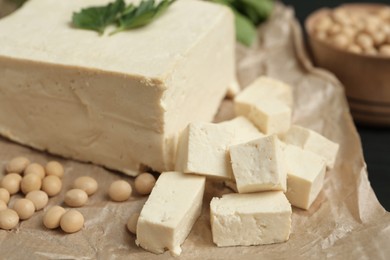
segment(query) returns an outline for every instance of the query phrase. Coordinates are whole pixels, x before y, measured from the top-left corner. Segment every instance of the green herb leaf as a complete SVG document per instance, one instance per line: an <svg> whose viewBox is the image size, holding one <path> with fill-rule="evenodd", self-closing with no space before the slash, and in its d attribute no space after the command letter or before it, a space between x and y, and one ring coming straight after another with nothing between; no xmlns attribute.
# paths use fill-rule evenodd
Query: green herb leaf
<svg viewBox="0 0 390 260"><path fill-rule="evenodd" d="M97 31L99 34L103 34L105 29L107 26L115 23L119 16L125 9L125 4L124 0L116 0L116 1L105 6L95 7L91 7L83 9L77 13L73 13L72 21L73 27L84 29Z"/></svg>
<svg viewBox="0 0 390 260"><path fill-rule="evenodd" d="M237 40L248 47L252 45L257 35L256 28L250 20L246 17L237 12L235 12L235 16L236 36Z"/></svg>
<svg viewBox="0 0 390 260"><path fill-rule="evenodd" d="M105 6L99 6L86 8L77 13L73 13L72 21L73 27L84 29L97 31L99 34L103 34L107 26L114 24L118 26L116 30L109 35L122 31L132 29L144 26L150 23L163 14L175 0L163 0L156 4L155 5L155 0L142 0L138 6L132 4L126 5L124 0L117 0Z"/></svg>
<svg viewBox="0 0 390 260"><path fill-rule="evenodd" d="M163 0L157 4L155 4L155 0L144 0L136 7L133 6L125 9L127 10L119 17L118 22L118 27L115 31L110 34L113 34L126 30L137 28L144 26L152 22L157 18L162 15L175 0Z"/></svg>
<svg viewBox="0 0 390 260"><path fill-rule="evenodd" d="M259 25L262 22L266 20L272 11L274 4L275 3L271 0L236 0L235 3L236 8L243 14L249 18L255 25Z"/></svg>
<svg viewBox="0 0 390 260"><path fill-rule="evenodd" d="M248 47L252 45L256 37L256 26L268 18L268 17L272 11L274 4L273 0L210 0L210 1L228 6L231 8L235 15L236 36L237 40Z"/></svg>

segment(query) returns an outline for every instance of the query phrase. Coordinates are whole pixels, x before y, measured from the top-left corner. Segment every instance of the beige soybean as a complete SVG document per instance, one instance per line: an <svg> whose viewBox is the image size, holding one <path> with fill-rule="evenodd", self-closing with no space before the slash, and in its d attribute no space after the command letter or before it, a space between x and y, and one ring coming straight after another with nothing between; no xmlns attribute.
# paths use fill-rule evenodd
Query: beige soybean
<svg viewBox="0 0 390 260"><path fill-rule="evenodd" d="M348 36L349 41L353 41L351 40L356 36L357 32L357 30L351 26L345 26L342 30L342 34L344 34L347 38Z"/></svg>
<svg viewBox="0 0 390 260"><path fill-rule="evenodd" d="M49 175L44 178L42 182L42 189L49 197L55 196L60 193L60 192L62 188L62 182L60 178L54 175Z"/></svg>
<svg viewBox="0 0 390 260"><path fill-rule="evenodd" d="M43 223L46 228L50 229L54 229L59 227L61 218L66 212L66 211L63 207L57 206L53 206L46 212L43 218Z"/></svg>
<svg viewBox="0 0 390 260"><path fill-rule="evenodd" d="M30 192L26 195L26 198L32 201L35 207L36 211L38 211L44 208L48 203L48 195L43 191L39 190L35 190Z"/></svg>
<svg viewBox="0 0 390 260"><path fill-rule="evenodd" d="M377 55L378 51L373 47L369 48L366 48L362 51L366 54L371 55Z"/></svg>
<svg viewBox="0 0 390 260"><path fill-rule="evenodd" d="M139 213L133 213L130 217L127 224L127 228L131 233L136 234L137 223L140 215Z"/></svg>
<svg viewBox="0 0 390 260"><path fill-rule="evenodd" d="M338 24L335 24L331 26L328 30L328 34L330 35L334 35L340 33L341 33L342 29L342 26Z"/></svg>
<svg viewBox="0 0 390 260"><path fill-rule="evenodd" d="M29 159L25 157L16 157L12 159L11 159L6 166L6 171L9 173L16 173L21 174L30 163Z"/></svg>
<svg viewBox="0 0 390 260"><path fill-rule="evenodd" d="M331 18L327 16L324 17L323 17L316 23L316 27L315 27L317 31L321 31L326 32L333 24L333 22Z"/></svg>
<svg viewBox="0 0 390 260"><path fill-rule="evenodd" d="M0 211L3 210L7 209L8 207L7 208L7 203L6 203L2 200L0 200Z"/></svg>
<svg viewBox="0 0 390 260"><path fill-rule="evenodd" d="M48 175L54 175L60 178L62 178L64 174L64 169L62 165L59 162L55 161L51 161L47 163L45 168L47 176Z"/></svg>
<svg viewBox="0 0 390 260"><path fill-rule="evenodd" d="M19 174L15 173L10 173L3 177L2 181L1 182L1 187L7 190L11 195L16 193L19 192L21 184L22 177Z"/></svg>
<svg viewBox="0 0 390 260"><path fill-rule="evenodd" d="M347 11L343 9L336 9L333 13L332 15L334 20L340 24L347 25L352 23L351 19Z"/></svg>
<svg viewBox="0 0 390 260"><path fill-rule="evenodd" d="M41 190L40 189L42 185L42 180L38 175L32 174L30 174L23 177L20 184L20 187L23 193L26 194L32 191L39 190Z"/></svg>
<svg viewBox="0 0 390 260"><path fill-rule="evenodd" d="M87 203L88 199L88 196L86 192L80 189L71 189L65 194L65 198L64 200L65 204L71 207L79 207L83 206Z"/></svg>
<svg viewBox="0 0 390 260"><path fill-rule="evenodd" d="M79 177L74 181L73 186L73 188L80 189L86 192L88 196L92 195L93 194L97 191L98 187L98 185L97 181L93 178L89 176L81 176L83 177Z"/></svg>
<svg viewBox="0 0 390 260"><path fill-rule="evenodd" d="M320 40L325 41L327 39L327 35L326 32L322 31L317 31L315 34L316 38L318 38Z"/></svg>
<svg viewBox="0 0 390 260"><path fill-rule="evenodd" d="M348 37L343 34L339 34L335 35L332 39L332 42L336 47L343 48L343 49L347 47L350 41Z"/></svg>
<svg viewBox="0 0 390 260"><path fill-rule="evenodd" d="M381 55L390 56L390 44L388 45L383 45L380 47L379 52Z"/></svg>
<svg viewBox="0 0 390 260"><path fill-rule="evenodd" d="M25 220L28 219L33 216L33 215L35 211L35 206L33 202L31 200L27 199L19 199L14 203L13 208L18 215L21 220Z"/></svg>
<svg viewBox="0 0 390 260"><path fill-rule="evenodd" d="M142 195L146 195L150 194L154 186L155 186L156 180L154 176L151 174L146 172L137 176L135 180L135 189L137 192L138 193Z"/></svg>
<svg viewBox="0 0 390 260"><path fill-rule="evenodd" d="M131 195L132 191L132 189L129 183L128 182L121 180L117 180L119 181L115 181L110 185L109 189L108 194L112 201L121 202L128 200Z"/></svg>
<svg viewBox="0 0 390 260"><path fill-rule="evenodd" d="M2 229L9 230L14 228L18 225L19 221L19 218L18 213L11 209L5 209L1 211L0 212L0 229Z"/></svg>
<svg viewBox="0 0 390 260"><path fill-rule="evenodd" d="M385 43L386 39L386 33L379 31L377 31L371 35L372 38L374 42L374 44L378 46L384 43Z"/></svg>
<svg viewBox="0 0 390 260"><path fill-rule="evenodd" d="M74 209L72 209L63 214L60 220L60 226L63 231L67 233L73 233L78 231L81 230L84 224L84 218L82 214L78 211Z"/></svg>
<svg viewBox="0 0 390 260"><path fill-rule="evenodd" d="M8 190L4 188L0 188L0 201L2 201L6 203L7 204L9 202L10 198L10 194Z"/></svg>
<svg viewBox="0 0 390 260"><path fill-rule="evenodd" d="M383 20L390 20L390 8L386 7L387 8L383 8L378 11L378 17Z"/></svg>
<svg viewBox="0 0 390 260"><path fill-rule="evenodd" d="M371 38L369 34L365 33L360 33L357 37L356 39L356 43L361 47L364 49L368 49L373 47L374 43L372 38Z"/></svg>
<svg viewBox="0 0 390 260"><path fill-rule="evenodd" d="M354 53L362 53L362 51L363 51L361 47L355 44L351 44L353 45L348 46L347 50Z"/></svg>
<svg viewBox="0 0 390 260"><path fill-rule="evenodd" d="M28 165L24 171L24 175L33 174L38 175L42 180L45 176L45 170L43 166L37 163L32 163Z"/></svg>

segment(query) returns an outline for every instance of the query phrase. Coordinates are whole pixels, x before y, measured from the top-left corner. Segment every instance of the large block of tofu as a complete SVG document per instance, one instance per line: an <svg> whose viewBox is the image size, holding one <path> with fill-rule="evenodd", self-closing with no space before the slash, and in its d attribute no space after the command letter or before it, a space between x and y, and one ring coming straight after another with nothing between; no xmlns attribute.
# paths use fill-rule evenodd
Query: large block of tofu
<svg viewBox="0 0 390 260"><path fill-rule="evenodd" d="M153 190L145 204L140 214L137 225L137 237L136 244L149 251L157 254L162 253L167 249L174 255L180 255L182 250L180 246L184 241L190 232L195 222L201 213L202 202L205 186L205 177L185 174L177 172L164 172L158 179Z"/></svg>
<svg viewBox="0 0 390 260"><path fill-rule="evenodd" d="M228 8L204 1L176 1L164 14L151 24L140 29L123 32L112 36L100 36L95 32L72 28L70 24L72 13L85 7L106 4L108 0L85 0L69 1L47 0L30 0L22 8L11 15L0 20L0 134L20 143L67 157L88 161L134 175L143 164L159 171L173 169L174 157L178 132L191 121L211 121L230 84L235 84L235 62L234 51L235 39L233 15Z"/></svg>
<svg viewBox="0 0 390 260"><path fill-rule="evenodd" d="M308 151L306 151L296 146L291 145L287 145L284 150L286 161L288 175L287 182L287 189L286 196L292 205L304 209L309 209L312 204L317 197L323 186L324 178L326 169L326 165L324 159L318 155Z"/></svg>
<svg viewBox="0 0 390 260"><path fill-rule="evenodd" d="M332 141L312 130L299 126L295 125L290 128L288 132L280 136L285 143L298 146L305 150L307 150L317 154L325 158L327 167L333 168L335 163L339 148L339 144Z"/></svg>
<svg viewBox="0 0 390 260"><path fill-rule="evenodd" d="M230 246L246 246L268 244L283 242L288 240L290 234L292 210L290 204L282 191L270 191L266 192L247 194L229 194L225 195L221 198L213 198L210 205L211 224L214 243L219 247Z"/></svg>
<svg viewBox="0 0 390 260"><path fill-rule="evenodd" d="M287 171L281 143L275 135L271 135L240 144L234 145L230 147L230 155L233 172L239 193L257 192L271 190L279 190L286 191L286 183Z"/></svg>

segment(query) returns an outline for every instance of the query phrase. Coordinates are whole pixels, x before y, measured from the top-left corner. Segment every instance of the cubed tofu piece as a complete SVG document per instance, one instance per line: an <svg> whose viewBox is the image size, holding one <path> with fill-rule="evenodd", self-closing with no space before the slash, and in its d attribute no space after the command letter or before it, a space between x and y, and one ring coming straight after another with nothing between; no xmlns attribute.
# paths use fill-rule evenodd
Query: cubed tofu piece
<svg viewBox="0 0 390 260"><path fill-rule="evenodd" d="M264 137L264 134L259 131L248 119L243 116L239 116L231 120L222 122L221 124L233 129L234 133L234 139L231 144L238 144L242 143L262 137Z"/></svg>
<svg viewBox="0 0 390 260"><path fill-rule="evenodd" d="M134 175L146 165L157 171L173 170L178 135L191 121L212 121L217 110L229 87L236 84L235 73L235 39L234 16L229 8L206 1L177 1L156 21L144 27L108 36L91 31L73 28L70 24L73 13L87 7L107 4L108 0L81 0L73 1L29 0L22 7L0 21L0 135L23 144L58 155L100 165ZM138 3L138 0L128 0L129 3Z"/></svg>
<svg viewBox="0 0 390 260"><path fill-rule="evenodd" d="M303 149L310 151L319 155L326 159L326 164L329 169L333 168L336 160L339 148L339 144L336 143L330 140L316 132L307 128L305 128L300 126L294 125L285 133L280 136L283 142L289 144L298 146Z"/></svg>
<svg viewBox="0 0 390 260"><path fill-rule="evenodd" d="M238 193L246 193L273 190L279 190L286 191L286 180L287 172L284 155L281 144L276 135L271 135L254 140L246 143L230 146L230 154L233 172L237 187Z"/></svg>
<svg viewBox="0 0 390 260"><path fill-rule="evenodd" d="M153 253L160 254L167 249L174 255L180 255L182 250L181 245L185 240L189 234L194 224L201 213L203 196L205 187L205 177L185 174L177 172L165 172L160 175L153 189L140 214L137 225L137 235L136 244L141 247Z"/></svg>
<svg viewBox="0 0 390 260"><path fill-rule="evenodd" d="M270 191L268 192L246 194L227 194L220 198L213 198L210 205L210 213L213 241L218 247L233 246L245 246L269 244L283 242L288 240L290 235L292 210L290 204L282 191Z"/></svg>
<svg viewBox="0 0 390 260"><path fill-rule="evenodd" d="M324 178L326 169L326 165L323 157L309 151L304 150L296 146L291 145L287 145L284 151L287 168L287 189L286 196L292 205L304 209L309 209L312 204L320 192L323 186Z"/></svg>
<svg viewBox="0 0 390 260"><path fill-rule="evenodd" d="M181 134L178 146L176 159L175 170L186 173L193 173L207 176L208 177L224 179L232 179L232 170L228 152L228 148L233 141L235 135L234 128L224 124L204 123L190 123L187 127Z"/></svg>
<svg viewBox="0 0 390 260"><path fill-rule="evenodd" d="M291 125L291 117L292 111L287 105L280 101L276 99L265 99L263 100L258 100L257 102L235 101L235 112L237 116L244 116L246 117L259 128L260 131L266 134L283 133L289 129Z"/></svg>
<svg viewBox="0 0 390 260"><path fill-rule="evenodd" d="M253 82L242 91L240 93L235 99L236 103L245 102L256 103L261 100L270 99L276 99L284 103L292 109L293 103L293 94L292 87L285 83L276 79L264 76L261 76Z"/></svg>

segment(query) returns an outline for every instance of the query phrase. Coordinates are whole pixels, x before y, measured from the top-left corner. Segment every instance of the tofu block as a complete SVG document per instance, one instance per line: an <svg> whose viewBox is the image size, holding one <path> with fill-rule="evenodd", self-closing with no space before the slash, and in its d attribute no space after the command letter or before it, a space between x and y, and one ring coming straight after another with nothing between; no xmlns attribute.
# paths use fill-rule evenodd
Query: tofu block
<svg viewBox="0 0 390 260"><path fill-rule="evenodd" d="M227 194L220 198L213 198L210 205L211 225L212 229L213 241L218 247L233 246L245 246L269 244L283 242L288 240L290 235L292 210L290 204L282 191L271 191L267 192L246 194Z"/></svg>
<svg viewBox="0 0 390 260"><path fill-rule="evenodd" d="M201 213L203 196L205 187L205 177L193 175L189 175L177 172L165 172L160 175L153 190L145 204L140 214L137 225L137 235L136 244L144 249L156 254L161 254L167 249L174 255L180 255L182 250L181 245L185 240L189 234L194 224Z"/></svg>
<svg viewBox="0 0 390 260"><path fill-rule="evenodd" d="M286 196L292 205L304 209L309 209L323 187L324 178L326 169L326 165L324 159L320 156L309 151L304 150L296 146L291 145L287 145L284 151L286 160L288 176L287 179L287 189Z"/></svg>
<svg viewBox="0 0 390 260"><path fill-rule="evenodd" d="M283 133L287 131L290 127L291 123L291 116L292 112L290 107L289 107L284 103L276 99L266 99L262 100L259 100L255 102L243 100L239 101L235 100L235 112L237 116L243 116L247 117L250 121L258 127L260 131L266 134Z"/></svg>
<svg viewBox="0 0 390 260"><path fill-rule="evenodd" d="M228 148L233 141L235 135L234 128L225 124L203 123L192 123L182 132L178 146L176 159L175 170L186 173L193 173L207 176L208 177L224 179L232 179L232 171L228 152Z"/></svg>
<svg viewBox="0 0 390 260"><path fill-rule="evenodd" d="M230 144L238 144L242 143L262 137L266 136L258 130L248 119L242 116L240 116L231 120L220 123L221 124L233 129L234 133L234 137L232 143Z"/></svg>
<svg viewBox="0 0 390 260"><path fill-rule="evenodd" d="M61 156L101 165L133 175L146 165L157 171L173 170L178 135L190 122L199 121L211 122L229 87L236 84L235 71L235 39L234 16L229 8L205 1L176 1L162 16L147 26L109 36L86 30L71 28L70 23L72 14L86 7L107 4L108 0L80 0L74 1L30 0L14 13L0 20L0 134L14 141ZM134 3L139 1L129 0Z"/></svg>
<svg viewBox="0 0 390 260"><path fill-rule="evenodd" d="M293 94L292 87L281 81L265 76L261 76L248 86L244 90L240 92L239 96L237 96L235 100L238 104L242 102L245 103L249 102L254 104L262 100L272 99L276 99L282 102L291 108L292 108L293 104Z"/></svg>
<svg viewBox="0 0 390 260"><path fill-rule="evenodd" d="M336 143L330 140L316 132L307 128L301 127L302 126L293 125L286 134L281 135L281 138L285 143L298 146L303 149L310 151L319 155L325 158L327 167L333 169L339 148L339 144Z"/></svg>
<svg viewBox="0 0 390 260"><path fill-rule="evenodd" d="M238 193L246 193L273 190L279 190L286 191L286 183L287 171L285 163L285 160L281 144L276 135L266 136L246 143L230 146L230 154L232 167L237 187Z"/></svg>

